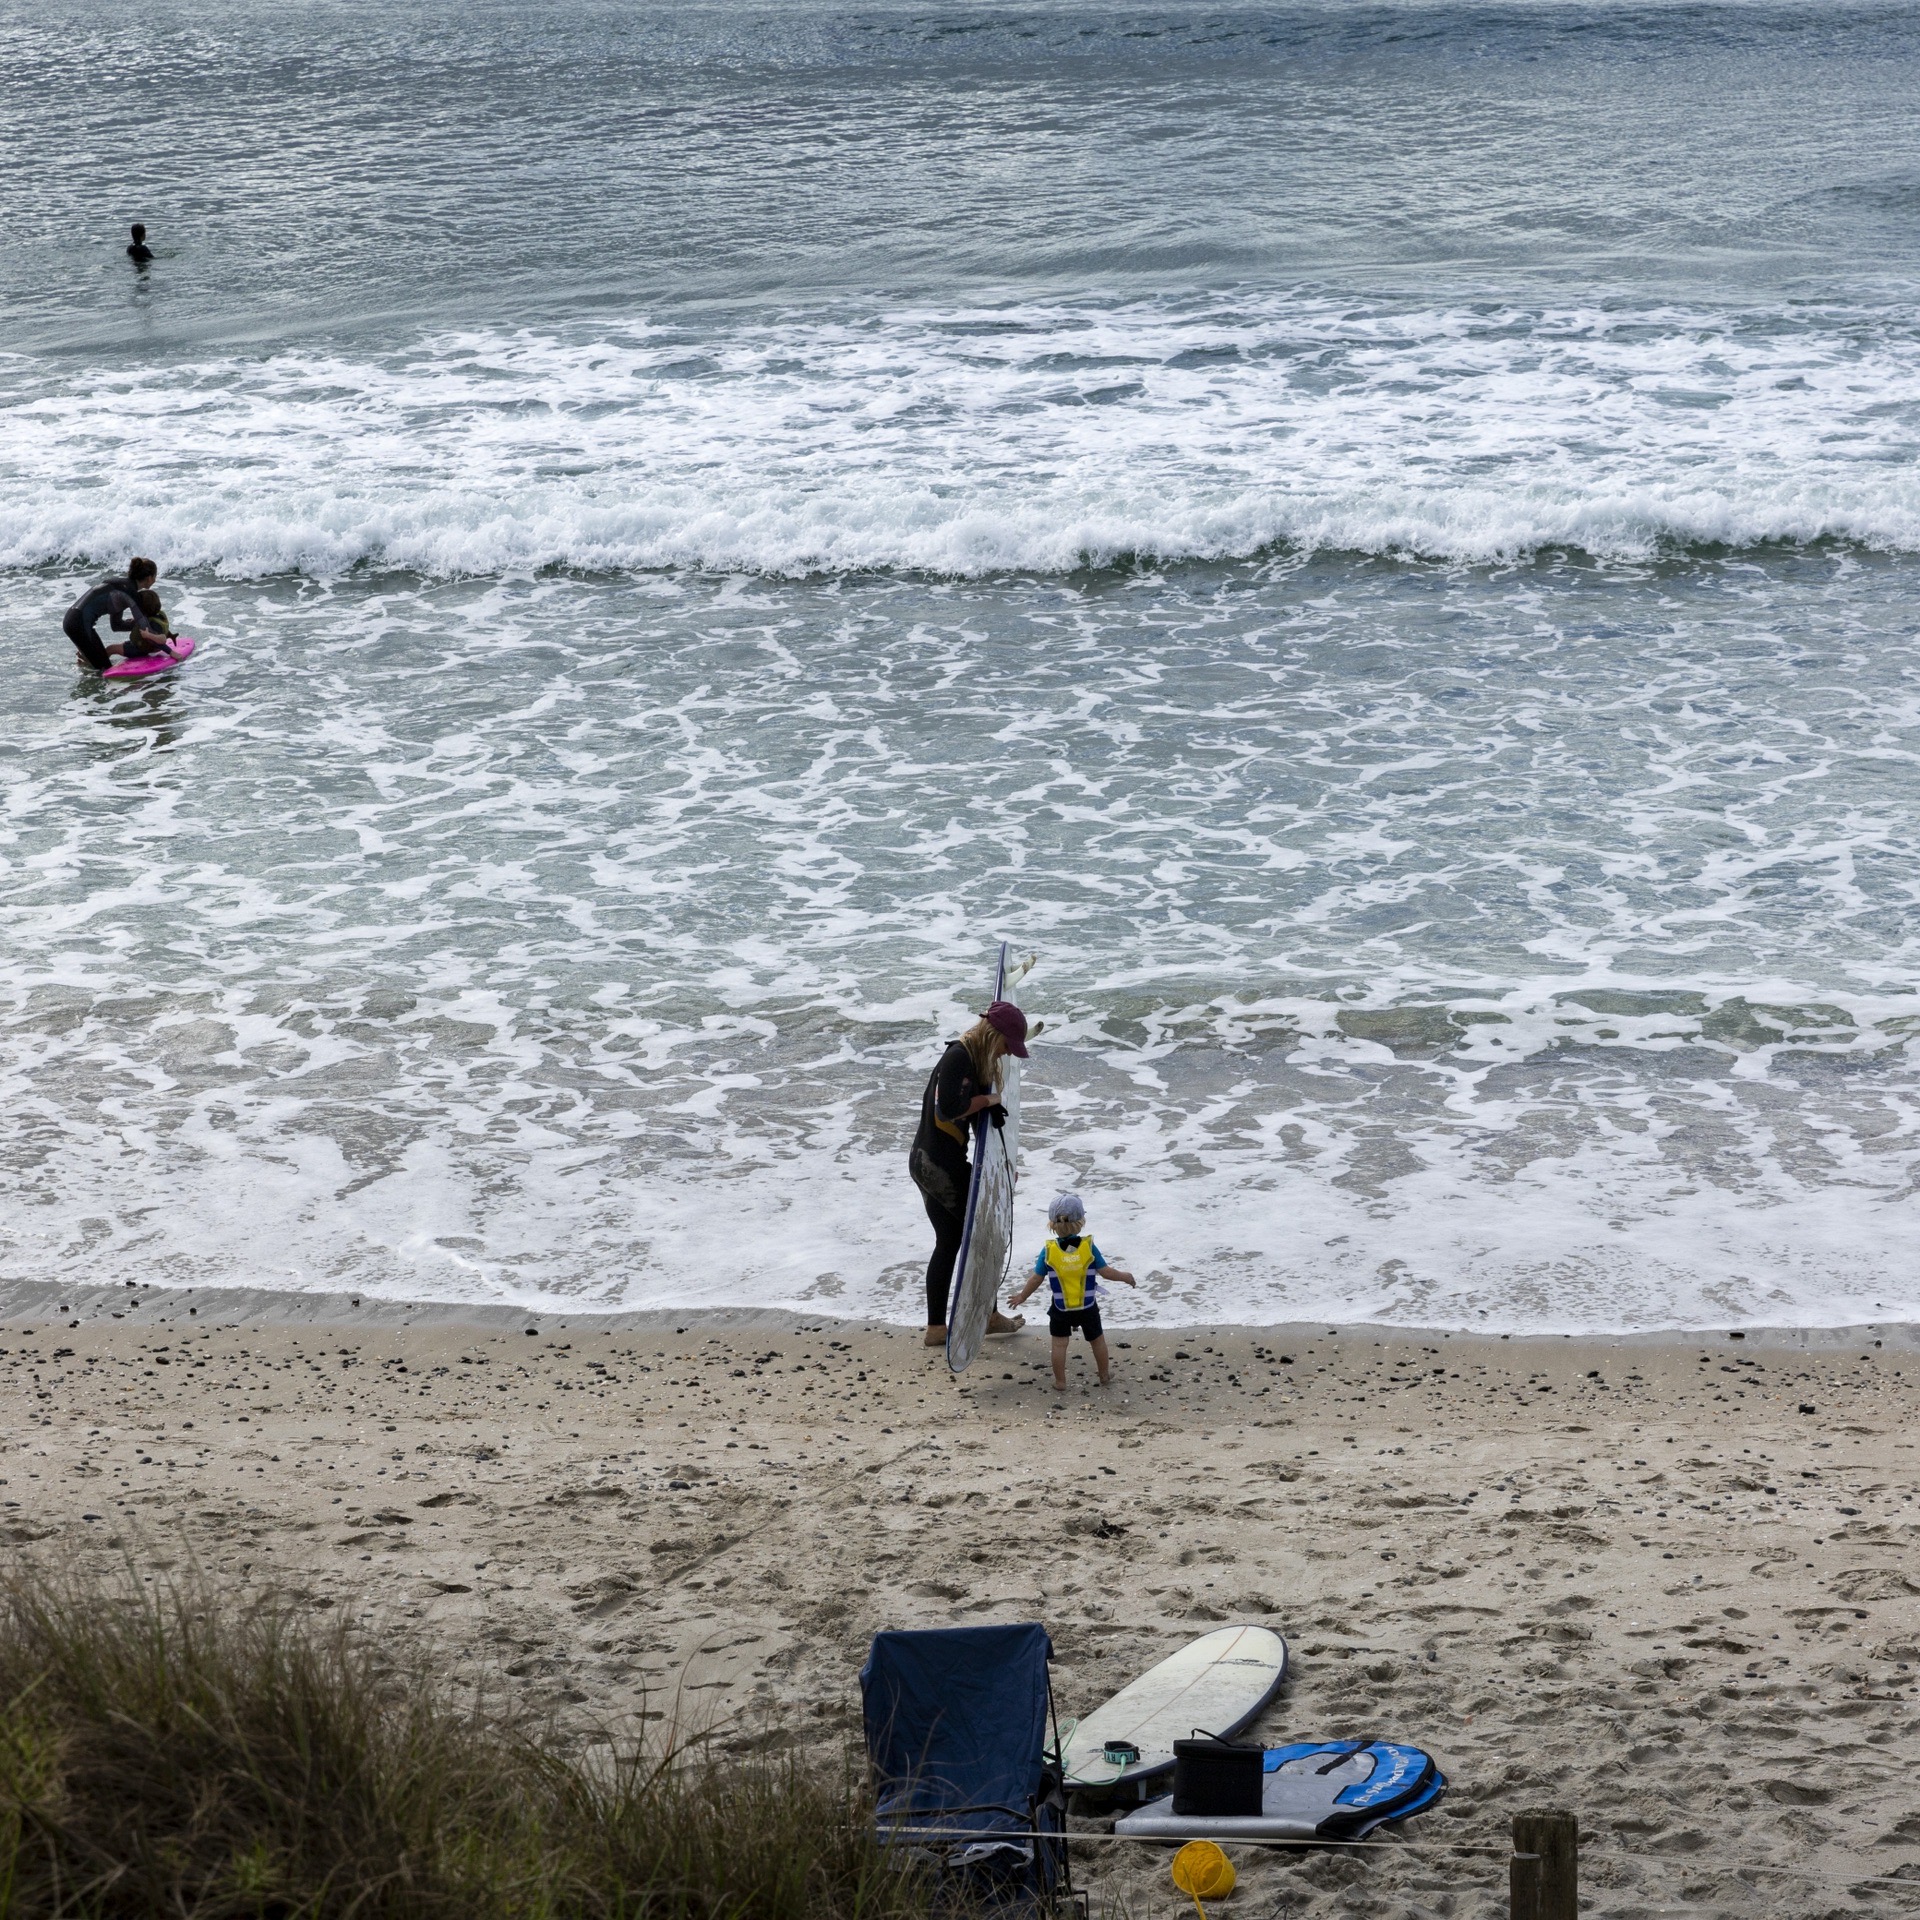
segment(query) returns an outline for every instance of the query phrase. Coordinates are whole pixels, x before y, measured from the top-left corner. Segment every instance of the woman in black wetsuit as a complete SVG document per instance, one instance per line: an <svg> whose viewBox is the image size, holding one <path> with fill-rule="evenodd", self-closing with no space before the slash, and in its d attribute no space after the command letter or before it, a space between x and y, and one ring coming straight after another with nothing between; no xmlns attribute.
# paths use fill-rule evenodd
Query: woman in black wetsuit
<svg viewBox="0 0 1920 1920"><path fill-rule="evenodd" d="M135 556L124 577L110 579L89 590L64 614L63 630L87 666L104 673L114 655L137 659L168 648L164 634L155 631L135 595L152 587L158 573L154 561ZM95 628L104 617L113 631L131 634L126 642L103 646Z"/></svg>
<svg viewBox="0 0 1920 1920"><path fill-rule="evenodd" d="M949 1044L930 1076L923 1094L920 1119L908 1163L937 1240L926 1272L927 1324L923 1343L931 1348L945 1344L949 1292L962 1236L970 1170L967 1150L972 1118L998 1106L996 1066L1004 1054L1027 1059L1025 1015L1011 1002L997 1001L959 1039ZM1009 1317L995 1309L987 1332L1009 1333L1025 1323L1022 1317Z"/></svg>

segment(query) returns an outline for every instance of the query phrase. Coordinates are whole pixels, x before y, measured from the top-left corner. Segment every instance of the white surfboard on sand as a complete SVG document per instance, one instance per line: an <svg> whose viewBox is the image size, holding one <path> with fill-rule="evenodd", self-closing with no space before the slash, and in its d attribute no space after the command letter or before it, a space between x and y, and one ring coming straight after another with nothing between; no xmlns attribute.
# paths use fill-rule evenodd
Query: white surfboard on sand
<svg viewBox="0 0 1920 1920"><path fill-rule="evenodd" d="M1273 1698L1286 1677L1288 1653L1284 1638L1267 1628L1229 1625L1200 1637L1159 1663L1078 1723L1064 1745L1063 1770L1068 1789L1131 1798L1173 1765L1173 1742L1202 1732L1230 1738L1248 1726ZM1109 1743L1125 1743L1139 1749L1138 1760L1107 1760L1104 1750Z"/></svg>
<svg viewBox="0 0 1920 1920"><path fill-rule="evenodd" d="M974 1120L973 1158L964 1217L963 1235L950 1294L946 1354L951 1373L962 1373L980 1350L1008 1266L1013 1233L1019 1122L1019 1060L1008 1054L1000 1061L998 1091L1006 1116L1003 1126L993 1127L984 1113ZM1017 1001L1016 988L1036 962L1033 954L1015 965L1007 943L1000 944L992 999Z"/></svg>

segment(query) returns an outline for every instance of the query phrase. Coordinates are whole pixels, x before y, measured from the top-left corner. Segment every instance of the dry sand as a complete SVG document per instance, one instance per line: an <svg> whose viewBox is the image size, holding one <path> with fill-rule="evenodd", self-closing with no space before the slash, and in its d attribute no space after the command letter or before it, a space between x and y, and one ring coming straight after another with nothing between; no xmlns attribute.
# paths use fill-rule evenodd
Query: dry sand
<svg viewBox="0 0 1920 1920"><path fill-rule="evenodd" d="M1920 1368L1911 1331L1619 1342L1233 1328L1117 1335L1115 1387L1101 1392L1077 1343L1066 1397L1047 1384L1044 1335L995 1343L960 1385L912 1331L774 1318L559 1321L198 1296L15 1293L0 1303L0 1377L12 1408L0 1461L0 1538L10 1549L205 1571L235 1590L275 1583L322 1607L426 1630L465 1668L502 1673L580 1730L675 1714L738 1747L803 1743L833 1765L857 1726L857 1668L876 1628L1039 1618L1054 1634L1059 1711L1082 1714L1181 1641L1220 1620L1260 1620L1289 1636L1295 1674L1260 1728L1271 1739L1386 1734L1429 1746L1454 1782L1445 1803L1369 1854L1247 1855L1230 1915L1504 1914L1504 1833L1516 1807L1563 1804L1582 1819L1585 1911L1594 1915L1895 1913L1920 1907L1920 1752L1911 1729L1920 1663L1920 1530L1910 1427ZM1141 1912L1175 1913L1163 1854L1106 1844L1082 1849L1082 1875Z"/></svg>

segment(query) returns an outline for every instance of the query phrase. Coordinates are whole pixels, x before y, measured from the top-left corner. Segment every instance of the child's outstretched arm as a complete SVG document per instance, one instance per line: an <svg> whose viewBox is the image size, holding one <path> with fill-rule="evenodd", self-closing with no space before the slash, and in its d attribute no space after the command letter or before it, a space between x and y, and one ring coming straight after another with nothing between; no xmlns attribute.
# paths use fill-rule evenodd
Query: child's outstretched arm
<svg viewBox="0 0 1920 1920"><path fill-rule="evenodd" d="M1047 1256L1044 1248L1037 1256L1025 1285L1009 1298L1009 1307L1017 1307L1022 1304L1038 1290L1047 1273Z"/></svg>
<svg viewBox="0 0 1920 1920"><path fill-rule="evenodd" d="M1136 1278L1129 1272L1109 1265L1102 1265L1094 1270L1101 1279L1114 1281L1133 1287L1137 1286Z"/></svg>

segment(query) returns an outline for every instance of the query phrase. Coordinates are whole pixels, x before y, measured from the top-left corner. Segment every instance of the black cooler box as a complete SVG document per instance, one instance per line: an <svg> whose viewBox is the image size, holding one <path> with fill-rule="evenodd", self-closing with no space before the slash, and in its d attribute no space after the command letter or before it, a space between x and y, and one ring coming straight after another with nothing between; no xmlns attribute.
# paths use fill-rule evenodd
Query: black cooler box
<svg viewBox="0 0 1920 1920"><path fill-rule="evenodd" d="M1220 1817L1261 1815L1263 1808L1265 1750L1257 1746L1236 1746L1214 1736L1197 1733L1195 1737L1174 1742L1172 1813L1176 1816Z"/></svg>

